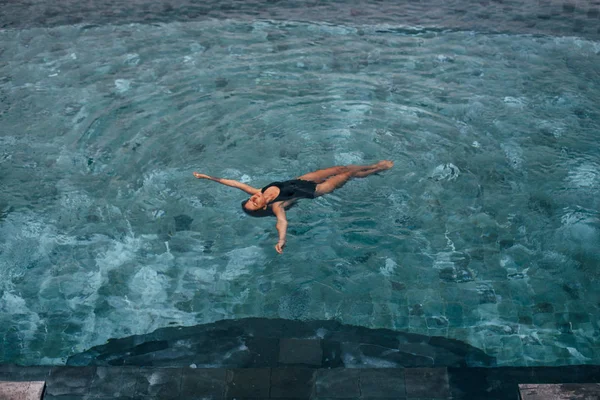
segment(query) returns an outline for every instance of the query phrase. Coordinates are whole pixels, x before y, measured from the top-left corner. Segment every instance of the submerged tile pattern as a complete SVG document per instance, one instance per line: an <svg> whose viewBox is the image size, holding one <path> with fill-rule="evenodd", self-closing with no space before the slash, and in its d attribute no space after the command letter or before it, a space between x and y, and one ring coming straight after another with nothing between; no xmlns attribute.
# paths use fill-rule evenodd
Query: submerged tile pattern
<svg viewBox="0 0 600 400"><path fill-rule="evenodd" d="M405 370L406 382L406 392L408 397L421 398L437 398L444 399L449 397L448 378L447 372L445 368L415 368Z"/></svg>

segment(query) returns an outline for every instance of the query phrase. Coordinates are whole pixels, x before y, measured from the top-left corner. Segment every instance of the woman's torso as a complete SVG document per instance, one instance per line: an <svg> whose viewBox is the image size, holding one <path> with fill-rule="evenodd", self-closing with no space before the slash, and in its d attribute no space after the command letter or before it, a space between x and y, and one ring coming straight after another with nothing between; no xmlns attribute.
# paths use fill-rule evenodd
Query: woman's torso
<svg viewBox="0 0 600 400"><path fill-rule="evenodd" d="M272 187L276 187L279 189L279 193L277 197L268 204L272 204L277 202L302 198L309 198L311 199L315 197L316 184L315 182L297 179L279 182L273 182L261 189L262 194L268 189Z"/></svg>

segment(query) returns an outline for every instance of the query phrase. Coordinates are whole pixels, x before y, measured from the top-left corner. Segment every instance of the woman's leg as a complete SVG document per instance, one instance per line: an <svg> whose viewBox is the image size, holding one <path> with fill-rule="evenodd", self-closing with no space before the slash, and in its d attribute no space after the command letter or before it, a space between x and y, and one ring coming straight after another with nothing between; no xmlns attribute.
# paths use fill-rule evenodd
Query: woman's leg
<svg viewBox="0 0 600 400"><path fill-rule="evenodd" d="M332 192L336 189L341 187L349 180L356 177L361 178L385 170L389 169L393 166L393 162L389 161L380 161L379 163L366 167L345 172L334 176L317 185L315 192L316 197Z"/></svg>
<svg viewBox="0 0 600 400"><path fill-rule="evenodd" d="M303 175L297 178L299 179L321 183L331 176L339 175L345 173L364 170L368 170L375 167L378 164L373 164L366 166L351 165L345 166L336 166L324 169L319 170Z"/></svg>

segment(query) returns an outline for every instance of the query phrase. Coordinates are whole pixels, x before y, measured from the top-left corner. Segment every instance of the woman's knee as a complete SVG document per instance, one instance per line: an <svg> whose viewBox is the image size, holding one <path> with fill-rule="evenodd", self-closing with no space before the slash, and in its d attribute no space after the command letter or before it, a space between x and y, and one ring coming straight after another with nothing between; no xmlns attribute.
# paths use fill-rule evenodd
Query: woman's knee
<svg viewBox="0 0 600 400"><path fill-rule="evenodd" d="M329 182L325 182L318 184L315 189L315 197L318 197L332 192L335 190L335 186L333 185Z"/></svg>

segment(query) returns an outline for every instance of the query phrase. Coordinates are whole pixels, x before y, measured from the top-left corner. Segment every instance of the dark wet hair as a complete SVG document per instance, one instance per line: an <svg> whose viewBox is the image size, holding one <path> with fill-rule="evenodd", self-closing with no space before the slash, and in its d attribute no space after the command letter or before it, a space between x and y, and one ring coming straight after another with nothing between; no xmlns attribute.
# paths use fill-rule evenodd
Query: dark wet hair
<svg viewBox="0 0 600 400"><path fill-rule="evenodd" d="M248 215L254 217L260 217L275 216L275 215L270 207L267 207L267 209L253 210L249 210L245 208L245 204L249 201L245 200L241 202L242 210Z"/></svg>

